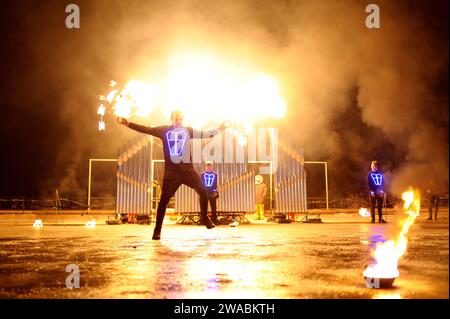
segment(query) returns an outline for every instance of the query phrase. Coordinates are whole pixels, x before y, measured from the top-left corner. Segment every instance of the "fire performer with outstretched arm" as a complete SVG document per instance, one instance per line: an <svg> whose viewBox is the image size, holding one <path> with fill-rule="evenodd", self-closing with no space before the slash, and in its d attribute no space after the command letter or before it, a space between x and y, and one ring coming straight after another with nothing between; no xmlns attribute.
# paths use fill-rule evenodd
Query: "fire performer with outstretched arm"
<svg viewBox="0 0 450 319"><path fill-rule="evenodd" d="M162 140L165 163L164 175L161 196L157 211L156 223L152 239L159 240L161 236L161 230L167 206L171 198L182 184L186 185L194 189L199 195L201 211L201 216L205 224L208 229L215 227L207 215L208 197L207 191L203 185L199 175L194 169L191 159L189 140L193 138L208 138L220 133L226 126L224 122L219 129L207 131L198 131L190 127L183 127L182 123L183 115L181 111L173 111L171 117L172 125L149 127L130 122L124 118L118 117L118 122L134 130L160 138Z"/></svg>

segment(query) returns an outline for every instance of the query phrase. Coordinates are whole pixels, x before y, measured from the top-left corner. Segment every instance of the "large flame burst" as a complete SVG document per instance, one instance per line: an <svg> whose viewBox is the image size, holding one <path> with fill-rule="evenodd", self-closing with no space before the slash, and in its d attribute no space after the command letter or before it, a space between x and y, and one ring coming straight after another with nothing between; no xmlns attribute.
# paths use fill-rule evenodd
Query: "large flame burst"
<svg viewBox="0 0 450 319"><path fill-rule="evenodd" d="M100 97L101 103L97 113L101 116L99 129L104 130L103 118L106 106L117 116L128 118L132 116L145 120L157 109L168 117L174 109L184 111L186 115L185 124L198 128L218 124L223 121L228 121L243 132L248 131L256 122L265 120L283 118L286 111L286 103L280 93L277 81L270 75L254 71L240 65L231 65L225 61L221 61L209 54L183 52L169 56L167 73L160 75L159 80L151 83L135 80L128 81L122 88L115 82L111 80L111 91Z"/></svg>
<svg viewBox="0 0 450 319"><path fill-rule="evenodd" d="M395 240L391 240L378 244L373 254L377 263L366 268L363 273L365 277L378 278L395 278L399 276L398 265L398 260L406 251L408 241L407 236L409 229L414 222L416 218L420 213L420 193L416 190L410 189L402 194L402 198L404 202L403 208L408 217L403 221L400 233Z"/></svg>

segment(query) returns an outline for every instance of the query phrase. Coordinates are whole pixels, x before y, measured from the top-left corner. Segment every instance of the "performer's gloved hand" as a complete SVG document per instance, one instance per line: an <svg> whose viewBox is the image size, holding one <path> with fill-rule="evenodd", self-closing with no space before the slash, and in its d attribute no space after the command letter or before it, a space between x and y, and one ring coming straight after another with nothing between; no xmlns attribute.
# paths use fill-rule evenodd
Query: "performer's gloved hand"
<svg viewBox="0 0 450 319"><path fill-rule="evenodd" d="M374 197L375 196L375 192L374 191L370 191L370 196Z"/></svg>
<svg viewBox="0 0 450 319"><path fill-rule="evenodd" d="M382 190L380 190L380 194L383 195L384 195L384 191Z"/></svg>
<svg viewBox="0 0 450 319"><path fill-rule="evenodd" d="M123 125L128 126L129 124L128 120L122 117L117 117L117 121L118 123Z"/></svg>

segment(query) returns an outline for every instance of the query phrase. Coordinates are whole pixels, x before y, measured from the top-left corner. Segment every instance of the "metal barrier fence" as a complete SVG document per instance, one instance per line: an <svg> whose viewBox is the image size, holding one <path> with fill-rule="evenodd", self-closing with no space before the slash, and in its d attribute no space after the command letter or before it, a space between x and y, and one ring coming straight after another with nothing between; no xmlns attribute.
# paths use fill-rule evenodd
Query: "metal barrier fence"
<svg viewBox="0 0 450 319"><path fill-rule="evenodd" d="M150 214L155 211L158 196L154 189L156 169L153 162L163 162L162 145L161 140L145 135L121 148L118 158L117 185L117 213L125 213ZM269 195L272 199L272 186L274 191L274 211L282 213L307 212L306 187L306 172L304 168L304 161L302 149L298 152L279 139L276 170L270 175ZM218 200L218 211L231 212L253 212L255 208L255 186L254 177L258 172L249 169L249 164L259 161L248 161L246 154L244 163L215 163L215 169L218 174L218 189L220 196ZM175 194L175 212L199 212L198 195L191 189L183 185ZM202 172L203 164L197 162L194 166L198 173ZM270 161L270 167L274 164Z"/></svg>
<svg viewBox="0 0 450 319"><path fill-rule="evenodd" d="M249 212L254 210L255 206L255 190L254 173L248 170L247 163L239 163L235 164L229 163L215 163L215 172L217 173L219 197L217 201L217 210L224 212ZM198 212L200 211L199 201L198 196L195 191L188 187L183 185L175 194L175 212L183 213ZM203 164L195 164L194 167L199 174L202 172Z"/></svg>
<svg viewBox="0 0 450 319"><path fill-rule="evenodd" d="M144 214L148 215L152 212L150 211L151 195L151 177L152 171L151 167L152 149L151 137L145 136L125 146L120 150L118 158L117 185L117 199L116 212L121 214L130 213Z"/></svg>
<svg viewBox="0 0 450 319"><path fill-rule="evenodd" d="M47 197L4 197L0 199L0 210L77 210L87 210L88 206L85 197L75 197L61 198L57 200L55 198ZM116 207L116 197L91 197L91 209L96 210L114 210Z"/></svg>
<svg viewBox="0 0 450 319"><path fill-rule="evenodd" d="M280 213L290 213L307 212L307 207L306 178L307 174L304 168L304 164L303 151L297 152L296 150L289 146L280 137L278 144L278 168L275 175L275 199L276 211Z"/></svg>

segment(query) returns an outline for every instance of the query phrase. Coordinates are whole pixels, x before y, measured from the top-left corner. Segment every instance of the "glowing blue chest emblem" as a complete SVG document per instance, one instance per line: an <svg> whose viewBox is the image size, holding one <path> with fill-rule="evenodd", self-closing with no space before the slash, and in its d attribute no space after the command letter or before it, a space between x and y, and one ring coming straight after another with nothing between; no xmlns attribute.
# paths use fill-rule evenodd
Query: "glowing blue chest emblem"
<svg viewBox="0 0 450 319"><path fill-rule="evenodd" d="M169 151L171 156L180 156L182 155L184 146L187 139L187 132L183 130L171 130L166 133L166 137L167 143L169 147Z"/></svg>
<svg viewBox="0 0 450 319"><path fill-rule="evenodd" d="M377 186L383 185L382 184L383 178L382 174L379 173L375 174L372 173L371 176L373 183Z"/></svg>
<svg viewBox="0 0 450 319"><path fill-rule="evenodd" d="M211 187L213 185L215 177L215 174L204 173L204 180L206 187Z"/></svg>

